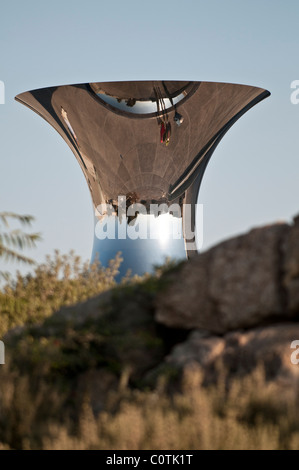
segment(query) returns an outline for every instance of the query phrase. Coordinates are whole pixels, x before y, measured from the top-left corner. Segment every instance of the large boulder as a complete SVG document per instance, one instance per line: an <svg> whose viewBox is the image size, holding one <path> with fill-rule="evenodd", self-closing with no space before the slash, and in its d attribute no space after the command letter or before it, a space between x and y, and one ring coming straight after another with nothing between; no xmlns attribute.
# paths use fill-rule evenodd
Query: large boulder
<svg viewBox="0 0 299 470"><path fill-rule="evenodd" d="M289 385L299 380L299 373L299 354L296 349L291 348L291 343L295 340L299 340L299 323L282 323L253 329L246 331L236 331L232 333L228 333L222 337L213 335L209 336L201 331L196 330L191 333L185 342L176 345L166 359L164 363L180 370L185 370L196 365L201 368L205 381L216 381L223 372L229 377L241 377L252 372L257 366L261 365L265 371L267 379L278 381L282 385Z"/></svg>
<svg viewBox="0 0 299 470"><path fill-rule="evenodd" d="M278 319L293 314L286 311L286 295L282 279L283 257L285 241L291 228L286 224L277 224L255 229L247 234L228 240L201 254L194 257L179 270L169 273L168 278L169 284L156 298L156 318L158 322L173 328L197 329L203 329L219 334L240 328L248 328ZM299 255L297 261L299 267Z"/></svg>

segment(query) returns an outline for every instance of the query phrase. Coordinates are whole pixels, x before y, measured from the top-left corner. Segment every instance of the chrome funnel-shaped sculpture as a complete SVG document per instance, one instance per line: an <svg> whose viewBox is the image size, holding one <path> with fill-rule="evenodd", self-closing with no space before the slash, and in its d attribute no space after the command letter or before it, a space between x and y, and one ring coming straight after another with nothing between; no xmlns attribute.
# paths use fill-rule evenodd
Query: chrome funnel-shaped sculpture
<svg viewBox="0 0 299 470"><path fill-rule="evenodd" d="M204 172L214 150L228 129L248 110L271 94L266 90L250 86L232 84L185 81L131 81L125 82L90 83L44 88L19 94L16 99L40 115L59 132L74 153L88 184L95 209L96 225L92 260L98 252L101 263L105 264L120 250L124 259L121 271L122 275L129 268L135 273L141 274L152 269L152 265L162 263L165 257L184 258L196 252L196 218L195 211L198 194Z"/></svg>

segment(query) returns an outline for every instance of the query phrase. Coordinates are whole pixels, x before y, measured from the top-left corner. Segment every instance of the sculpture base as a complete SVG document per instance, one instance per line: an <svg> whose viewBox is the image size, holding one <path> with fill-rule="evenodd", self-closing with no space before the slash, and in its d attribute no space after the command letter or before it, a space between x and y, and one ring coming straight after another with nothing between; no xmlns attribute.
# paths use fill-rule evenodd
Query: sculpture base
<svg viewBox="0 0 299 470"><path fill-rule="evenodd" d="M119 273L115 280L119 281L130 270L132 274L142 275L146 273L152 273L156 266L164 264L167 259L176 260L185 260L187 257L185 247L185 242L182 236L182 219L171 216L167 213L156 218L151 216L138 215L135 224L128 226L126 221L120 223L116 216L107 218L103 221L96 220L94 244L92 253L91 262L98 258L103 266L108 266L110 260L114 258L118 252L121 252L123 261L119 269ZM106 234L107 238L103 238Z"/></svg>

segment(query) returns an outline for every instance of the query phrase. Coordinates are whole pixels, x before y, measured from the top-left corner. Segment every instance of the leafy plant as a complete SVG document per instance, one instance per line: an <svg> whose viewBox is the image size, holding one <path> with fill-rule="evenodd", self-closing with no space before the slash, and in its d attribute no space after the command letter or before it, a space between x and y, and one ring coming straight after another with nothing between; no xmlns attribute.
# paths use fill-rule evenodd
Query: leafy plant
<svg viewBox="0 0 299 470"><path fill-rule="evenodd" d="M17 261L29 264L34 264L34 260L20 252L21 251L27 248L31 248L36 246L36 242L42 238L39 233L27 233L19 229L10 230L9 220L15 220L23 226L30 226L34 218L29 215L21 215L11 212L0 212L0 258L2 258L6 261ZM0 276L7 278L8 274L4 272L0 271Z"/></svg>
<svg viewBox="0 0 299 470"><path fill-rule="evenodd" d="M0 291L0 338L5 334L7 330L14 327L38 322L48 317L63 306L72 305L90 298L116 285L115 278L118 273L118 269L122 261L120 254L116 255L115 259L111 260L108 267L103 267L96 261L90 266L88 262L83 263L80 258L72 251L67 255L61 255L57 249L53 256L46 256L46 262L35 267L33 273L24 275L18 272L16 278L6 283Z"/></svg>

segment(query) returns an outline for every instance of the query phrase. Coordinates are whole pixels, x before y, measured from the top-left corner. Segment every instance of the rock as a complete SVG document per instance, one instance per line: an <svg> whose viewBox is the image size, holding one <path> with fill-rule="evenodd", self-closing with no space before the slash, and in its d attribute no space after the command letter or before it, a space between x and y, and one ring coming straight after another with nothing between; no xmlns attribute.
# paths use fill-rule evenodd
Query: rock
<svg viewBox="0 0 299 470"><path fill-rule="evenodd" d="M164 362L181 370L185 370L197 364L202 370L205 382L216 381L224 369L229 377L241 377L252 372L259 365L263 365L267 380L276 380L287 386L297 381L299 377L299 365L291 363L291 355L296 351L290 348L292 341L299 339L299 323L284 323L243 331L237 331L227 334L223 337L203 335L201 331L193 331L185 342L175 346Z"/></svg>
<svg viewBox="0 0 299 470"><path fill-rule="evenodd" d="M156 297L156 318L158 322L173 328L198 329L204 329L214 333L224 333L228 331L255 326L283 316L287 318L285 294L281 277L282 265L282 247L290 229L287 224L277 224L252 230L246 234L224 242L204 253L196 256L187 263L183 265L181 270L169 274L169 286Z"/></svg>
<svg viewBox="0 0 299 470"><path fill-rule="evenodd" d="M201 331L195 329L190 335L188 339L184 342L175 346L166 360L167 363L183 368L188 365L194 362L199 363L203 367L207 367L215 361L215 359L221 356L225 347L225 342L224 338L213 336L209 336Z"/></svg>

